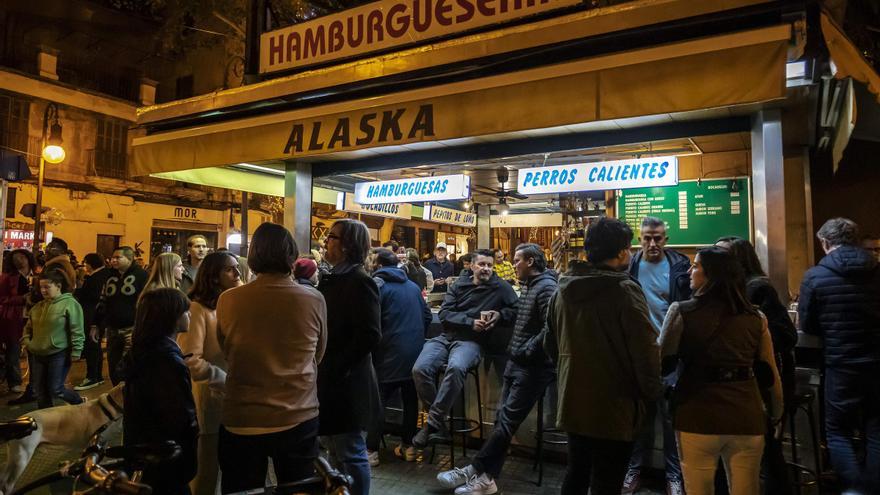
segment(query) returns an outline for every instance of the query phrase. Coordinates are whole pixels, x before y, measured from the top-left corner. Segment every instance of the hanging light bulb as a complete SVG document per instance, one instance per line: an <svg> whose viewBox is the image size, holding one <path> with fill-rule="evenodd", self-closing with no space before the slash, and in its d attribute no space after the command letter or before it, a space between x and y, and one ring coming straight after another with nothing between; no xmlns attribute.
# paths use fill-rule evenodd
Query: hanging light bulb
<svg viewBox="0 0 880 495"><path fill-rule="evenodd" d="M507 216L509 213L510 208L506 201L506 199L502 198L497 208L495 209L503 216Z"/></svg>
<svg viewBox="0 0 880 495"><path fill-rule="evenodd" d="M50 135L47 141L47 145L42 151L42 155L45 161L52 164L56 164L61 162L65 159L66 155L65 151L62 146L63 141L62 136L62 128L56 116L54 121L51 126Z"/></svg>

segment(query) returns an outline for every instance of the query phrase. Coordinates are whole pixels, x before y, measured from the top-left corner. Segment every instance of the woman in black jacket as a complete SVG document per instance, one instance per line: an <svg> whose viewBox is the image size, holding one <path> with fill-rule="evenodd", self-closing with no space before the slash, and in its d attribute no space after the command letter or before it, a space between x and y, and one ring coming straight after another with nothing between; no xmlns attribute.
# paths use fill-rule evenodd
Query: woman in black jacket
<svg viewBox="0 0 880 495"><path fill-rule="evenodd" d="M355 220L345 219L335 222L327 236L325 260L333 266L331 272L322 276L318 289L324 296L327 306L328 339L325 353L318 372L318 396L320 404L320 434L330 436L338 458L346 472L354 478L353 495L368 495L370 486L370 471L364 433L381 412L378 384L372 364L371 352L381 340L381 312L378 288L370 275L366 272L363 264L370 249L369 231L364 223Z"/></svg>
<svg viewBox="0 0 880 495"><path fill-rule="evenodd" d="M753 246L749 241L738 237L726 237L718 240L715 245L728 249L742 267L746 280L746 295L750 303L758 307L767 319L782 386L784 406L787 414L795 386L795 373L794 350L798 338L796 329L785 307L762 267ZM791 493L791 487L788 477L788 469L783 455L781 438L778 438L774 429L770 428L766 434L762 470L765 494Z"/></svg>
<svg viewBox="0 0 880 495"><path fill-rule="evenodd" d="M146 468L142 481L152 487L154 493L166 495L191 494L188 483L195 476L197 468L197 440L199 431L192 391L190 373L175 339L176 334L187 331L189 324L189 300L178 289L162 288L144 293L137 310L131 348L124 360L125 385L124 390L124 445L133 445L171 440L179 444L182 449L181 457Z"/></svg>

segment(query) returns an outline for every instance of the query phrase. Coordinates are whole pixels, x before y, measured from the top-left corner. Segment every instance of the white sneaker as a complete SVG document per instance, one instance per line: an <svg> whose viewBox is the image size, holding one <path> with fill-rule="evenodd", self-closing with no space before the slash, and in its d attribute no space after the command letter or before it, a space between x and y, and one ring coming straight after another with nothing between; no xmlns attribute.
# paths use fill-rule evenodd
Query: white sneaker
<svg viewBox="0 0 880 495"><path fill-rule="evenodd" d="M470 464L464 468L455 468L451 470L442 472L437 475L437 480L442 487L446 489L454 489L467 483L469 479L473 477L477 474L472 466Z"/></svg>
<svg viewBox="0 0 880 495"><path fill-rule="evenodd" d="M379 452L377 451L368 451L368 458L369 464L371 467L375 467L379 466L380 462L379 457Z"/></svg>
<svg viewBox="0 0 880 495"><path fill-rule="evenodd" d="M472 476L466 484L457 488L455 491L455 495L491 495L497 493L498 490L495 482L488 474L484 473L482 474Z"/></svg>

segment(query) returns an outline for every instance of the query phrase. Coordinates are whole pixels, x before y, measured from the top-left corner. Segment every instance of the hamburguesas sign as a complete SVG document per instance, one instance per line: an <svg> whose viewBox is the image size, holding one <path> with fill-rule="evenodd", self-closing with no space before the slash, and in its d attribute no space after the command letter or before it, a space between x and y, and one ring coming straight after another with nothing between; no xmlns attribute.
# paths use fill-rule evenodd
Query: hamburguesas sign
<svg viewBox="0 0 880 495"><path fill-rule="evenodd" d="M261 36L260 52L260 72L265 73L309 65L383 50L395 47L423 42L448 35L580 3L580 0L384 0L266 33Z"/></svg>

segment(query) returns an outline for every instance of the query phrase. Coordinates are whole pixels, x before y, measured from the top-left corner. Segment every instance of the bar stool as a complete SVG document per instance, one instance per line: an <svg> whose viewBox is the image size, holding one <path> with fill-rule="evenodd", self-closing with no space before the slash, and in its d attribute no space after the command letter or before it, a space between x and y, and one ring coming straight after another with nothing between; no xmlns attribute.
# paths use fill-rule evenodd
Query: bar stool
<svg viewBox="0 0 880 495"><path fill-rule="evenodd" d="M798 389L793 397L789 415L789 435L791 447L791 456L792 460L788 465L796 475L795 481L796 493L800 494L803 486L816 486L817 491L821 492L821 476L823 471L821 460L821 446L818 439L818 433L816 419L813 404L816 394L810 389ZM812 443L815 469L811 469L799 463L797 446L798 438L796 431L796 421L798 412L803 412L806 416L809 423L810 434ZM801 481L802 472L812 476L812 480Z"/></svg>
<svg viewBox="0 0 880 495"><path fill-rule="evenodd" d="M467 414L467 404L466 400L467 378L472 377L474 381L476 389L478 418L476 420L465 416L455 416L453 411L450 415L449 420L450 443L448 442L450 449L450 462L453 468L455 465L455 435L460 433L462 440L462 456L466 456L467 442L468 434L478 430L481 443L484 439L483 426L483 404L481 394L479 364L467 370L465 377L465 382L461 390L460 401L463 413L461 414ZM439 383L445 374L447 367L444 365L435 379L439 387ZM431 454L429 462L433 464L437 442L433 442L432 447Z"/></svg>
<svg viewBox="0 0 880 495"><path fill-rule="evenodd" d="M537 419L537 427L535 431L536 445L536 455L533 470L538 469L538 479L536 485L540 487L543 481L543 472L544 468L543 461L543 448L544 444L553 445L568 445L568 439L567 434L556 428L544 428L544 421L543 417L546 392L543 392L538 402ZM548 438L544 438L544 433L548 433Z"/></svg>

